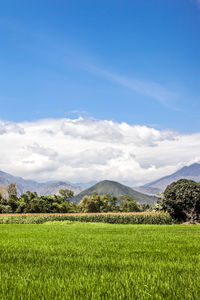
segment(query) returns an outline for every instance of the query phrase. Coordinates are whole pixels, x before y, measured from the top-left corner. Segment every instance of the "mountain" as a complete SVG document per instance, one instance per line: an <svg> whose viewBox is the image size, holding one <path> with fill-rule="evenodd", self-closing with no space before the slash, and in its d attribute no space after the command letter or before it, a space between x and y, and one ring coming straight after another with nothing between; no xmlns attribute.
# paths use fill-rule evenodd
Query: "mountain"
<svg viewBox="0 0 200 300"><path fill-rule="evenodd" d="M89 195L87 196L92 195L93 192L96 191L100 194L108 194L116 196L118 198L122 195L127 194L131 196L140 204L144 204L144 203L148 204L152 204L156 202L157 198L153 196L146 195L134 190L131 188L114 181L104 180L83 191L74 197L73 200L77 204L84 196Z"/></svg>
<svg viewBox="0 0 200 300"><path fill-rule="evenodd" d="M82 188L83 189L89 188L90 187L97 183L97 181L88 181L90 182L82 183L73 183L73 186L76 186L77 188L77 186Z"/></svg>
<svg viewBox="0 0 200 300"><path fill-rule="evenodd" d="M9 174L5 172L0 171L0 185L5 187L7 185L12 183L16 184L17 188L19 194L25 193L27 190L38 193L38 195L45 195L43 194L53 195L58 193L59 189L69 189L74 192L75 195L79 193L84 189L82 187L76 186L73 185L68 182L56 181L52 181L43 183L39 183L35 181L29 180L24 180L23 178L14 176Z"/></svg>
<svg viewBox="0 0 200 300"><path fill-rule="evenodd" d="M65 182L61 182L57 181L59 182L50 183L52 184L46 183L44 187L41 187L41 189L39 193L41 195L53 195L58 193L60 189L68 189L74 192L75 195L79 193L84 189L79 186L75 186L71 184Z"/></svg>
<svg viewBox="0 0 200 300"><path fill-rule="evenodd" d="M0 195L5 196L6 196L7 192L7 187L5 186L0 185Z"/></svg>
<svg viewBox="0 0 200 300"><path fill-rule="evenodd" d="M144 185L136 189L137 191L152 195L154 195L158 193L164 192L165 188L171 183L183 178L186 179L194 180L195 181L200 182L200 164L196 163L193 164L189 166L186 166L184 167L172 174L161 178L157 180Z"/></svg>

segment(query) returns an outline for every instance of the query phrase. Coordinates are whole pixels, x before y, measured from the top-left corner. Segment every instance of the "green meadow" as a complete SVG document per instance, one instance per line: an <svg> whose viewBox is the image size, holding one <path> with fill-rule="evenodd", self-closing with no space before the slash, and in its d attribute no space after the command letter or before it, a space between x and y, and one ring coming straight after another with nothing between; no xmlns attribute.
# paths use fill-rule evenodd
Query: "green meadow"
<svg viewBox="0 0 200 300"><path fill-rule="evenodd" d="M45 224L7 224L0 225L0 300L19 299L82 299L86 300L113 299L200 299L200 226L190 225L121 225L97 223L76 223L66 221L62 222L49 222Z"/></svg>

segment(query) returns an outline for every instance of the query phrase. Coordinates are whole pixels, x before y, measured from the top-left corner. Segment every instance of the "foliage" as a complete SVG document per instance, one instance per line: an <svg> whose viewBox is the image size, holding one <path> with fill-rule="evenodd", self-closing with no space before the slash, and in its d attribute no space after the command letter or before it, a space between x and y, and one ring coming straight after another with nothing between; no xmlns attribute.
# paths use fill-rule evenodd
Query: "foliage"
<svg viewBox="0 0 200 300"><path fill-rule="evenodd" d="M82 222L91 223L99 223L122 224L172 224L173 222L172 218L168 214L162 213L152 213L126 214L121 213L117 214L90 214L86 215L82 214L57 215L20 215L4 216L0 216L0 224L42 224L49 221L65 221L65 220Z"/></svg>
<svg viewBox="0 0 200 300"><path fill-rule="evenodd" d="M99 195L96 191L90 196L86 196L82 199L78 205L71 201L74 200L74 194L71 190L63 189L59 190L59 194L51 196L49 195L43 195L39 196L36 192L27 191L19 196L18 195L17 189L15 184L10 184L7 188L7 197L3 197L0 193L0 213L67 213L82 212L86 213L113 212L133 212L149 210L149 205L144 204L140 206L137 204L133 197L127 194L121 196L119 200L113 195L105 194Z"/></svg>
<svg viewBox="0 0 200 300"><path fill-rule="evenodd" d="M8 186L8 190L7 190L9 198L11 196L17 196L17 188L15 184L9 184Z"/></svg>
<svg viewBox="0 0 200 300"><path fill-rule="evenodd" d="M127 212L136 212L140 211L140 207L139 206L136 202L133 197L126 194L120 197L120 208L119 206L120 211Z"/></svg>
<svg viewBox="0 0 200 300"><path fill-rule="evenodd" d="M95 191L92 196L84 196L83 198L80 202L78 206L78 207L80 211L85 213L96 212L96 213L101 212L109 212L113 211L115 212L119 211L124 212L137 212L142 210L133 197L126 194L119 197L119 204L118 202L117 197L108 195L109 194L100 195Z"/></svg>
<svg viewBox="0 0 200 300"><path fill-rule="evenodd" d="M52 225L7 225L1 226L0 250L0 259L1 281L0 300L19 299L41 299L56 300L67 299L94 300L107 299L111 300L120 299L144 299L153 300L164 299L185 300L200 299L200 226L182 226L176 225L168 226L134 225L86 224L75 224L66 226Z"/></svg>
<svg viewBox="0 0 200 300"><path fill-rule="evenodd" d="M149 211L150 210L152 206L151 206L148 204L141 204L140 207L140 211Z"/></svg>
<svg viewBox="0 0 200 300"><path fill-rule="evenodd" d="M115 196L111 196L107 194L103 195L99 195L97 192L93 192L93 195L91 196L84 196L83 198L80 202L78 206L78 207L81 212L88 213L93 212L95 213L112 211L116 211L117 209L116 204L117 206L117 199Z"/></svg>
<svg viewBox="0 0 200 300"><path fill-rule="evenodd" d="M70 200L73 196L73 192L69 190L63 190L65 189L59 191L59 195L49 196L51 195L44 195L40 196L36 194L38 193L28 191L17 198L17 190L15 184L10 184L8 187L8 198L3 198L0 194L0 213L59 213L76 212L76 207Z"/></svg>
<svg viewBox="0 0 200 300"><path fill-rule="evenodd" d="M164 196L162 203L163 207L171 216L179 221L189 221L192 223L200 219L200 185L194 181L185 179L181 179L171 184L165 189Z"/></svg>
<svg viewBox="0 0 200 300"><path fill-rule="evenodd" d="M72 198L74 195L73 191L66 189L60 189L59 192L60 195L63 199L64 200L66 201Z"/></svg>
<svg viewBox="0 0 200 300"><path fill-rule="evenodd" d="M159 212L163 211L163 202L162 204L163 199L164 198L160 199L159 199L157 203L155 203L152 207L151 206L149 210L152 211Z"/></svg>

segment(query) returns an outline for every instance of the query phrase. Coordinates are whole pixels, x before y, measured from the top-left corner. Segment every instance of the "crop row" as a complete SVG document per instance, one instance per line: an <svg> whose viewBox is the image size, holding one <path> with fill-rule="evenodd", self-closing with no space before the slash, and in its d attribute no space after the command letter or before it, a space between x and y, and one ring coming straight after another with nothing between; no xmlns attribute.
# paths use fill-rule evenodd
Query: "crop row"
<svg viewBox="0 0 200 300"><path fill-rule="evenodd" d="M129 215L125 214L115 215L110 214L78 215L72 214L70 215L22 215L0 216L0 224L42 224L49 221L66 221L64 220L83 222L98 222L114 224L172 224L173 222L172 218L167 214L145 214L147 215L133 214Z"/></svg>

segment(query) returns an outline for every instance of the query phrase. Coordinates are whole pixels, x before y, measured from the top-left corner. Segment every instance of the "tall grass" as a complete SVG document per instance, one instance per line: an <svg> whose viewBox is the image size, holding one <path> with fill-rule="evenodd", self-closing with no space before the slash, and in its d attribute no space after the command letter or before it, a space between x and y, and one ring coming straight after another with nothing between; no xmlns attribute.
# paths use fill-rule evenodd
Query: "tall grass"
<svg viewBox="0 0 200 300"><path fill-rule="evenodd" d="M64 221L64 220L84 222L98 222L114 224L172 224L173 222L172 218L167 214L161 214L155 213L157 214L89 214L83 215L79 214L55 215L25 215L0 215L0 224L40 224L44 223L48 221Z"/></svg>
<svg viewBox="0 0 200 300"><path fill-rule="evenodd" d="M200 226L168 225L159 226L155 225L130 225L90 224L78 223L80 224L54 225L0 225L0 300L19 299L46 299L50 300L61 299L80 299L89 300L112 299L192 299L200 299Z"/></svg>

